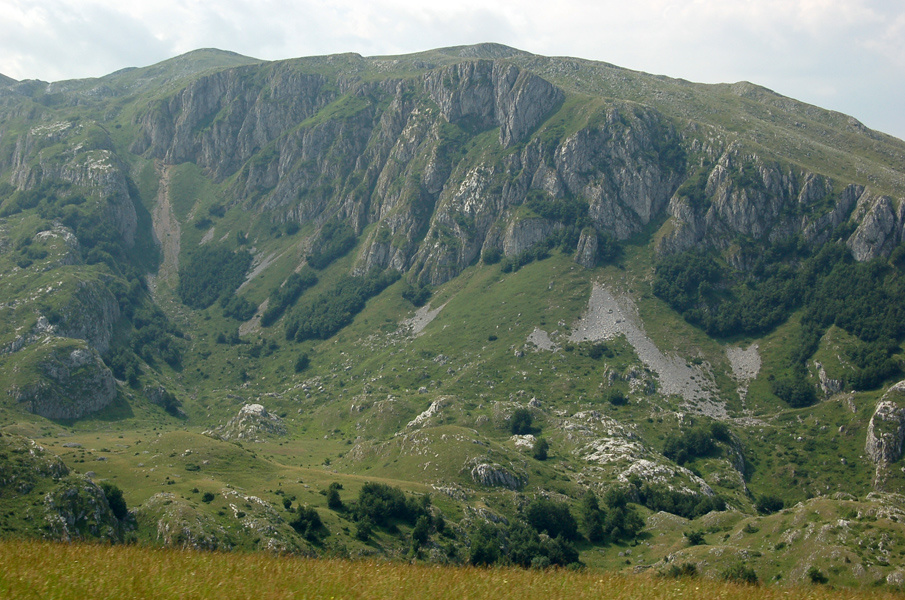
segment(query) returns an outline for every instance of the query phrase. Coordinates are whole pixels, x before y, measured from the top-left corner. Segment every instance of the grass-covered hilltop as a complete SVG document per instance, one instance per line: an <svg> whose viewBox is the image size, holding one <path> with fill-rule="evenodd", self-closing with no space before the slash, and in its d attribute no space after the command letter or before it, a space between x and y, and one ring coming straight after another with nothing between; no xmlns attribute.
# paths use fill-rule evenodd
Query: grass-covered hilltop
<svg viewBox="0 0 905 600"><path fill-rule="evenodd" d="M701 85L577 59L538 56L486 43L394 57L342 55L264 62L217 50L200 50L150 67L123 70L102 78L52 83L0 79L0 535L4 554L45 552L23 538L479 566L576 567L678 578L690 577L799 586L905 587L905 366L905 142L866 128L853 118L797 102L752 84Z"/></svg>

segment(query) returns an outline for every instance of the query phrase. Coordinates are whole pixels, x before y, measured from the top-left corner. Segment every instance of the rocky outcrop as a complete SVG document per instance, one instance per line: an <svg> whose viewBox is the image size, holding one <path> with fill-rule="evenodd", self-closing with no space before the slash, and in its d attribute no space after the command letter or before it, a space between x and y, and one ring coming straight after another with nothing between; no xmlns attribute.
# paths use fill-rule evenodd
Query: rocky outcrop
<svg viewBox="0 0 905 600"><path fill-rule="evenodd" d="M542 78L504 62L486 60L461 63L430 72L423 77L424 86L446 120L467 129L482 130L500 126L499 140L504 149L518 142L541 122L542 118L564 99L563 92Z"/></svg>
<svg viewBox="0 0 905 600"><path fill-rule="evenodd" d="M115 324L120 318L120 307L115 297L101 281L81 280L73 283L74 288L69 301L59 309L59 323L54 326L57 335L84 340L100 353L104 353L108 350Z"/></svg>
<svg viewBox="0 0 905 600"><path fill-rule="evenodd" d="M16 371L23 369L33 373L24 384L16 386L9 390L10 395L29 412L51 419L77 419L107 407L116 398L116 387L113 375L96 350L83 342L58 338L48 345L34 346L17 356L22 360L12 368Z"/></svg>
<svg viewBox="0 0 905 600"><path fill-rule="evenodd" d="M285 436L287 432L282 420L277 416L270 413L260 404L246 404L240 410L236 416L229 420L226 425L205 433L215 436L228 441L237 440L256 440L263 437L278 436Z"/></svg>
<svg viewBox="0 0 905 600"><path fill-rule="evenodd" d="M49 480L58 481L68 476L70 471L58 456L48 451L33 440L16 435L4 434L0 439L0 449L2 453L0 460L0 488L5 496L16 494L21 495L28 494L43 481Z"/></svg>
<svg viewBox="0 0 905 600"><path fill-rule="evenodd" d="M471 477L475 482L488 487L501 487L512 490L516 490L524 486L527 478L523 476L518 477L507 469L497 463L477 462L470 470Z"/></svg>
<svg viewBox="0 0 905 600"><path fill-rule="evenodd" d="M876 466L874 485L875 489L882 489L885 478L885 474L890 465L902 457L905 440L905 380L891 387L880 400L877 405L868 425L865 446L865 453Z"/></svg>
<svg viewBox="0 0 905 600"><path fill-rule="evenodd" d="M887 464L897 461L902 455L905 438L905 380L891 387L884 395L878 403L868 426L865 451L871 460L877 464L883 463Z"/></svg>
<svg viewBox="0 0 905 600"><path fill-rule="evenodd" d="M100 200L99 208L104 219L115 227L126 247L134 246L138 220L126 173L128 168L113 151L113 145L104 129L95 123L73 124L67 121L32 128L27 135L20 137L16 145L11 174L11 183L19 189L26 190L37 188L43 184L64 182L81 189Z"/></svg>
<svg viewBox="0 0 905 600"><path fill-rule="evenodd" d="M827 241L835 229L848 219L856 202L861 203L868 196L862 186L850 185L836 192L836 184L824 176L764 163L757 155L745 155L737 146L729 146L712 167L692 176L704 183L698 187L689 184L680 188L670 200L667 212L672 216L673 225L669 232L659 240L657 250L661 253L675 253L702 246L725 250L739 235L767 243L783 241L798 233L814 245Z"/></svg>
<svg viewBox="0 0 905 600"><path fill-rule="evenodd" d="M905 229L905 203L901 202L897 204L888 196L875 197L866 193L859 201L855 213L856 217L860 222L857 228L848 240L847 244L856 260L863 261L879 257L888 257L892 250L902 242Z"/></svg>
<svg viewBox="0 0 905 600"><path fill-rule="evenodd" d="M156 532L156 541L166 547L195 550L226 551L233 549L235 543L226 529L212 517L183 499L171 493L157 493L142 504L136 511L136 518L141 527Z"/></svg>
<svg viewBox="0 0 905 600"><path fill-rule="evenodd" d="M121 542L124 537L124 526L112 512L103 489L86 477L73 475L66 478L59 483L56 490L47 494L44 499L44 515L49 538L68 542L81 539L92 539L113 542Z"/></svg>
<svg viewBox="0 0 905 600"><path fill-rule="evenodd" d="M598 237L596 231L587 227L581 234L574 257L575 262L589 269L597 266L598 260Z"/></svg>

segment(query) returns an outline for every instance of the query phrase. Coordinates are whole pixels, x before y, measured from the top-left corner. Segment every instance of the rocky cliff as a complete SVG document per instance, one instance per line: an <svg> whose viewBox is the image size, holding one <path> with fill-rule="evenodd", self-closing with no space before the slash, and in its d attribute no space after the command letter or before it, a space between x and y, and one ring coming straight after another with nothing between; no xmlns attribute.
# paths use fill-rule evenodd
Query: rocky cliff
<svg viewBox="0 0 905 600"><path fill-rule="evenodd" d="M306 73L301 62L239 68L205 76L165 100L154 101L134 119L139 131L131 151L171 163L193 161L219 180L236 175L233 192L246 209L271 222L323 222L333 216L348 219L357 232L376 222L354 268L357 273L391 267L436 285L451 279L491 246L511 257L548 238L559 223L518 210L532 196L550 203L576 198L587 206L584 218L594 229L624 241L652 224L669 220L657 248L667 254L703 246L726 250L739 235L770 245L800 235L814 245L828 241L844 222L853 221L845 238L857 260L887 255L903 236L902 204L890 196L874 194L860 182L848 182L761 155L727 136L645 106L613 100L588 106L568 101L564 90L508 59L463 59L444 67L421 63L416 75L364 80L357 75L369 66L368 60L347 56L321 60L344 66L334 75ZM592 265L586 234L578 260Z"/></svg>
<svg viewBox="0 0 905 600"><path fill-rule="evenodd" d="M876 467L874 482L875 488L882 490L886 472L892 464L896 462L902 457L905 440L905 380L891 387L883 396L878 403L868 425L865 446L865 452Z"/></svg>

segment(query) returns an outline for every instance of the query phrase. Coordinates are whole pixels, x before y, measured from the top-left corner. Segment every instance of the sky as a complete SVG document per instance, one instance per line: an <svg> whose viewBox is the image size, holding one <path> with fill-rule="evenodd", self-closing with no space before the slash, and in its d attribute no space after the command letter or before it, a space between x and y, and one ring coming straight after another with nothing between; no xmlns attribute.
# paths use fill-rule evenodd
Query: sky
<svg viewBox="0 0 905 600"><path fill-rule="evenodd" d="M535 0L435 0L429 2L405 0L65 0L0 0L0 73L16 79L58 80L101 76L122 68L146 66L194 49L214 47L266 60L349 52L370 56L409 53L441 47L494 41L537 54L598 60L636 70L707 83L750 81L799 100L852 115L871 128L905 139L905 1L901 0Z"/></svg>

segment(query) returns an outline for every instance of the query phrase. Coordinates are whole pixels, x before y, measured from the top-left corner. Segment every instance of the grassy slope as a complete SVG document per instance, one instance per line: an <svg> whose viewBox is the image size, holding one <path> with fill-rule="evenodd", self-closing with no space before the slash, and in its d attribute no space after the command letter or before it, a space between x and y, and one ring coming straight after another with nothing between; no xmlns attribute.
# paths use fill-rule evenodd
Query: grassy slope
<svg viewBox="0 0 905 600"><path fill-rule="evenodd" d="M682 597L767 600L791 596L816 600L836 598L863 599L899 598L897 593L872 590L838 592L822 585L787 588L743 586L691 578L673 579L639 576L619 576L588 572L433 567L363 561L313 560L255 554L225 554L77 545L61 545L31 542L0 542L0 554L5 568L0 576L0 593L5 597L28 598L176 598L197 599L222 597L225 589L231 598L369 598L378 599L419 597L454 598L546 599L551 598L672 599Z"/></svg>

